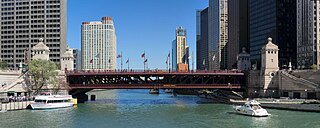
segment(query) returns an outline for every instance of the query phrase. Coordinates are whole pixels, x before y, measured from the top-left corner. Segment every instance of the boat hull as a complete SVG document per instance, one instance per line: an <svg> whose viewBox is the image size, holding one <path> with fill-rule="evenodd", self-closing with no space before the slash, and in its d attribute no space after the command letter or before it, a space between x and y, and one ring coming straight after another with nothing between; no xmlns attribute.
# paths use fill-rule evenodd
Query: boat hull
<svg viewBox="0 0 320 128"><path fill-rule="evenodd" d="M32 103L31 106L32 109L35 110L49 109L62 108L71 107L75 104L71 103L46 103L48 104L40 103Z"/></svg>
<svg viewBox="0 0 320 128"><path fill-rule="evenodd" d="M242 106L239 106L235 107L235 110L237 114L245 115L249 116L258 117L266 117L270 115L265 109L255 110L251 110L247 109Z"/></svg>

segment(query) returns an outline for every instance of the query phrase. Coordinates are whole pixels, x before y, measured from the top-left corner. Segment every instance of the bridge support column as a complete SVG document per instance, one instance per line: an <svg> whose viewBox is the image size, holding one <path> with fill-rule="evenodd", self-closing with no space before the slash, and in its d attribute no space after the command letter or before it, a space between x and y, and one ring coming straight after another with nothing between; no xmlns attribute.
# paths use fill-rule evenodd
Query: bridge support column
<svg viewBox="0 0 320 128"><path fill-rule="evenodd" d="M73 96L76 97L79 104L80 103L85 103L83 102L88 101L88 95L85 94L85 93L81 93Z"/></svg>

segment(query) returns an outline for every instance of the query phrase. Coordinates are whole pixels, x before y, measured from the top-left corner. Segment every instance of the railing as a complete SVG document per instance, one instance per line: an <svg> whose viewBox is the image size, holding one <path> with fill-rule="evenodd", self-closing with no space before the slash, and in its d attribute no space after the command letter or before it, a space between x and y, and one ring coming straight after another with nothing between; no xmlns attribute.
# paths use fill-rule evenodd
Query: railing
<svg viewBox="0 0 320 128"><path fill-rule="evenodd" d="M310 84L314 86L319 87L319 85L315 83L302 78L299 78L284 71L281 72L281 73L290 78L301 82L303 83L304 82Z"/></svg>
<svg viewBox="0 0 320 128"><path fill-rule="evenodd" d="M178 71L162 70L156 69L154 70L75 70L71 71L71 70L66 71L67 74L78 73L243 73L239 70L198 70L182 71Z"/></svg>

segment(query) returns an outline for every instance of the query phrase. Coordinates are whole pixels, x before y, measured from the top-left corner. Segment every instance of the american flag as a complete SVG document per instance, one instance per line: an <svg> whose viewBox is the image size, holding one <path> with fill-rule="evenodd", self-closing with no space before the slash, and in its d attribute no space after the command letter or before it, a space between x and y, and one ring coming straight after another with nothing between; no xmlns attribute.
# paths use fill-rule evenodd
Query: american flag
<svg viewBox="0 0 320 128"><path fill-rule="evenodd" d="M122 56L123 55L119 54L118 53L117 58L121 58Z"/></svg>

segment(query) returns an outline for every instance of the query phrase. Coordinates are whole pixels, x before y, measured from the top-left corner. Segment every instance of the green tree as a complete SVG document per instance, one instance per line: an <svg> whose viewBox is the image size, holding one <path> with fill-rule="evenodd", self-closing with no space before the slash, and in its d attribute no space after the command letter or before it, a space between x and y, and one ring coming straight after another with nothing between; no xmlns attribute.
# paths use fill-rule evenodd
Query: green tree
<svg viewBox="0 0 320 128"><path fill-rule="evenodd" d="M57 82L57 77L58 73L57 71L57 67L55 63L49 60L33 60L28 63L29 74L30 74L32 78L30 80L32 81L30 86L31 86L32 89L35 90L34 94L37 95L45 85L55 85Z"/></svg>
<svg viewBox="0 0 320 128"><path fill-rule="evenodd" d="M316 70L317 70L317 65L315 64L314 63L311 67L311 69Z"/></svg>
<svg viewBox="0 0 320 128"><path fill-rule="evenodd" d="M3 70L3 69L7 69L8 65L6 61L0 61L0 69Z"/></svg>

